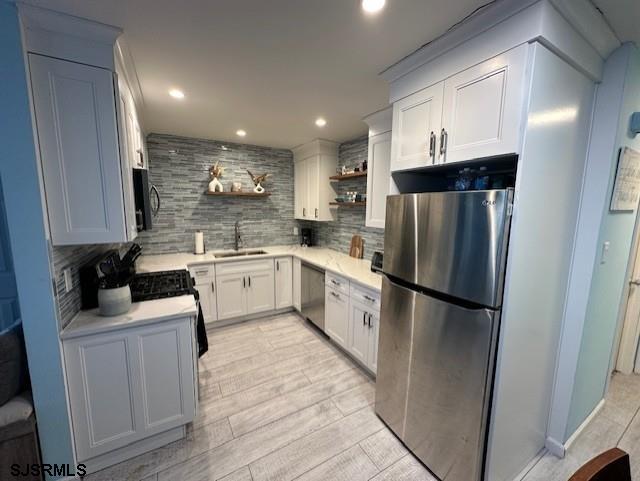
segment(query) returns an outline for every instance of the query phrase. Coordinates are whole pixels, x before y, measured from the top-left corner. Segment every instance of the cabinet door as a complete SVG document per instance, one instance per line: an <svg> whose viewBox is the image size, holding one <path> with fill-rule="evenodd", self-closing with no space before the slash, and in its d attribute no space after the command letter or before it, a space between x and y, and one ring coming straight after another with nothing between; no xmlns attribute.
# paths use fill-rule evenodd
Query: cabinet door
<svg viewBox="0 0 640 481"><path fill-rule="evenodd" d="M136 424L135 403L136 376L130 366L135 356L135 343L131 343L126 331L85 338L73 339L64 343L64 352L67 384L76 450L78 461L83 461L124 446L139 439Z"/></svg>
<svg viewBox="0 0 640 481"><path fill-rule="evenodd" d="M370 330L368 338L369 342L368 354L367 359L367 366L373 373L377 372L378 345L379 333L379 313L370 313L370 323L369 330Z"/></svg>
<svg viewBox="0 0 640 481"><path fill-rule="evenodd" d="M306 218L312 220L319 220L319 213L320 180L320 156L316 155L305 160L307 172L307 199ZM328 177L325 181L328 182Z"/></svg>
<svg viewBox="0 0 640 481"><path fill-rule="evenodd" d="M280 257L275 259L275 308L278 309L289 307L293 305L293 272L292 274L293 263L291 257Z"/></svg>
<svg viewBox="0 0 640 481"><path fill-rule="evenodd" d="M118 121L119 129L118 133L122 168L122 179L124 194L124 205L128 240L133 241L138 235L135 211L135 204L132 169L134 165L133 158L131 157L130 148L131 139L129 133L127 120L129 107L123 86L119 86Z"/></svg>
<svg viewBox="0 0 640 481"><path fill-rule="evenodd" d="M368 155L367 190L366 223L366 227L385 228L386 198L389 192L390 178L391 136L391 132L387 132L369 138Z"/></svg>
<svg viewBox="0 0 640 481"><path fill-rule="evenodd" d="M133 331L132 335L139 351L137 358L140 364L137 370L139 374L140 416L140 424L145 437L191 422L195 417L195 392L194 365L192 349L193 329L191 320L185 319L177 322L164 323Z"/></svg>
<svg viewBox="0 0 640 481"><path fill-rule="evenodd" d="M301 311L301 260L297 257L293 259L293 306L299 311Z"/></svg>
<svg viewBox="0 0 640 481"><path fill-rule="evenodd" d="M394 103L393 114L391 169L393 171L427 166L434 163L437 148L436 141L441 129L442 112L443 82L424 89Z"/></svg>
<svg viewBox="0 0 640 481"><path fill-rule="evenodd" d="M443 125L445 137L443 150L439 150L439 162L452 162L468 160L474 158L514 153L518 153L520 149L521 120L524 100L523 93L523 85L526 63L527 45L523 45L499 56L486 61L445 80L444 98Z"/></svg>
<svg viewBox="0 0 640 481"><path fill-rule="evenodd" d="M216 293L218 313L218 319L221 320L241 316L247 314L247 304L246 300L247 294L246 278L244 273L232 273L216 276Z"/></svg>
<svg viewBox="0 0 640 481"><path fill-rule="evenodd" d="M215 288L215 282L213 278L198 280L195 286L198 291L200 303L203 313L205 323L211 323L218 320L217 307Z"/></svg>
<svg viewBox="0 0 640 481"><path fill-rule="evenodd" d="M370 332L369 321L369 313L364 305L352 299L350 304L347 343L347 349L351 354L355 358L365 365L368 365L369 336Z"/></svg>
<svg viewBox="0 0 640 481"><path fill-rule="evenodd" d="M29 54L32 90L50 231L53 245L93 244L123 242L127 240L124 212L120 157L116 120L116 105L113 73L103 69L33 54Z"/></svg>
<svg viewBox="0 0 640 481"><path fill-rule="evenodd" d="M347 350L348 346L347 340L348 336L349 302L349 298L344 294L336 291L330 288L325 288L325 333L335 342Z"/></svg>
<svg viewBox="0 0 640 481"><path fill-rule="evenodd" d="M266 311L274 310L275 306L275 284L273 264L271 270L263 270L247 272L247 314L253 314Z"/></svg>
<svg viewBox="0 0 640 481"><path fill-rule="evenodd" d="M294 163L294 202L295 218L300 219L305 219L308 212L307 209L307 165L305 160Z"/></svg>

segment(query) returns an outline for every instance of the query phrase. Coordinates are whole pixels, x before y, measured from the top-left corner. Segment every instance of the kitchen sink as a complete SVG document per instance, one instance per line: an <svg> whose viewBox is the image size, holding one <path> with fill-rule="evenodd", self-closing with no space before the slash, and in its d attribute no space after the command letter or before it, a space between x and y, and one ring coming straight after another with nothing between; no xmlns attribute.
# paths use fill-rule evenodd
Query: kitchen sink
<svg viewBox="0 0 640 481"><path fill-rule="evenodd" d="M214 258L222 258L237 257L257 255L267 254L267 252L263 250L253 250L251 251L228 252L218 253L214 253Z"/></svg>

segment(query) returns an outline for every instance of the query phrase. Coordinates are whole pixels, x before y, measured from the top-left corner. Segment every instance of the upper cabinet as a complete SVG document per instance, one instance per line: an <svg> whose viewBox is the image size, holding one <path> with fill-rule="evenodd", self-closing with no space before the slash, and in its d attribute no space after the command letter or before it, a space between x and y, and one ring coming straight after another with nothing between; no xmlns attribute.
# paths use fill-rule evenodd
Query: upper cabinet
<svg viewBox="0 0 640 481"><path fill-rule="evenodd" d="M121 57L122 49L115 43L122 30L113 27L22 4L19 7L27 54L36 138L43 177L44 196L51 239L53 246L126 242L135 239L137 232L132 176L134 167L143 167L145 163L143 135L128 79Z"/></svg>
<svg viewBox="0 0 640 481"><path fill-rule="evenodd" d="M334 214L329 204L336 195L330 183L329 176L336 174L338 145L333 142L318 139L294 149L294 210L296 219L315 221L329 221L334 220Z"/></svg>
<svg viewBox="0 0 640 481"><path fill-rule="evenodd" d="M368 116L363 119L369 126L367 182L367 199L365 223L367 227L384 228L385 224L386 198L389 193L390 180L391 143L392 139L391 129L392 123L392 109L388 108Z"/></svg>
<svg viewBox="0 0 640 481"><path fill-rule="evenodd" d="M113 73L107 70L37 55L29 54L32 90L50 231L53 245L60 245L120 242L127 239L115 103Z"/></svg>
<svg viewBox="0 0 640 481"><path fill-rule="evenodd" d="M520 141L521 121L524 104L524 85L527 51L527 45L522 45L505 53L476 65L395 102L393 108L393 126L391 158L391 170L395 171L418 168L438 164L462 161L476 158L517 153Z"/></svg>

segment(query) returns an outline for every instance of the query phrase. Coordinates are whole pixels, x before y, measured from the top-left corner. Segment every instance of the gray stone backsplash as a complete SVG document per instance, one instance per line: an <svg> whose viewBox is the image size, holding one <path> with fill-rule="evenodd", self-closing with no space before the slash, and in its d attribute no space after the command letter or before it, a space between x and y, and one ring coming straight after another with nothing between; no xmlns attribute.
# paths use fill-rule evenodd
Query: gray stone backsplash
<svg viewBox="0 0 640 481"><path fill-rule="evenodd" d="M153 231L141 233L137 241L142 245L144 254L154 254L194 251L194 233L199 230L203 231L207 250L229 249L234 247L234 223L239 220L244 247L253 247L296 243L299 238L292 233L296 223L293 218L293 156L290 150L260 147L256 146L157 134L150 134L147 139L150 181L158 187L161 197L161 208L154 221ZM217 160L225 169L221 181L227 191L232 181L241 181L245 190L252 190L254 186L246 169L255 174L271 173L263 187L272 194L268 197L216 197L204 195L210 181L209 169Z"/></svg>

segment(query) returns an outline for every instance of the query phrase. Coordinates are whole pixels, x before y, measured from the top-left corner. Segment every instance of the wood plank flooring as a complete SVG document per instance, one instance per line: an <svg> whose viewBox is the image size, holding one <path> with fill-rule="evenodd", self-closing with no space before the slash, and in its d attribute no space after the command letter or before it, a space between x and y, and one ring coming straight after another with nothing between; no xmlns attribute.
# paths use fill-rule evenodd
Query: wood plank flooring
<svg viewBox="0 0 640 481"><path fill-rule="evenodd" d="M414 458L376 416L373 410L375 387L371 379L350 359L296 314L291 313L209 331L209 351L200 361L200 411L184 439L85 477L85 481L254 481L293 480L316 481L332 480L345 481L436 481L434 477Z"/></svg>

